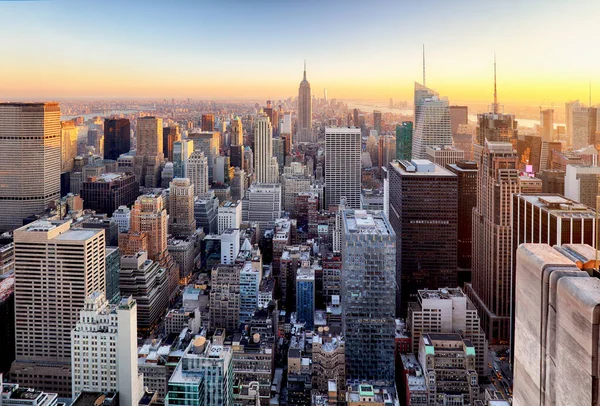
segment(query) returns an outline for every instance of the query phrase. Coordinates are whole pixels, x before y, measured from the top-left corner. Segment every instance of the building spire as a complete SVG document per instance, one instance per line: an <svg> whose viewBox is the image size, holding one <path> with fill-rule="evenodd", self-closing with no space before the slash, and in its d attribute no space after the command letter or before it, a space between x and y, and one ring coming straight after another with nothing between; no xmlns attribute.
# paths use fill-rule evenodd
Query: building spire
<svg viewBox="0 0 600 406"><path fill-rule="evenodd" d="M304 71L303 80L307 81L306 80L306 60L304 60Z"/></svg>
<svg viewBox="0 0 600 406"><path fill-rule="evenodd" d="M498 108L497 91L496 72L496 56L494 52L494 95L493 112L494 114L498 114Z"/></svg>
<svg viewBox="0 0 600 406"><path fill-rule="evenodd" d="M425 60L425 46L423 43L423 86L426 87L426 72L425 65L426 67Z"/></svg>

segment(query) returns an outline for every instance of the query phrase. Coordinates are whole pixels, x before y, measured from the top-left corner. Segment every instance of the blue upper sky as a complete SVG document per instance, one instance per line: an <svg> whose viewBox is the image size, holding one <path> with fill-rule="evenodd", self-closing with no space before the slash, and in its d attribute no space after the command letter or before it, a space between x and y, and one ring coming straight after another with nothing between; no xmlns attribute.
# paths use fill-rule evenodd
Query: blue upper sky
<svg viewBox="0 0 600 406"><path fill-rule="evenodd" d="M289 96L296 92L304 58L308 61L309 80L314 89L328 88L330 97L410 98L413 81L421 79L421 46L426 44L428 84L455 99L489 100L493 53L497 52L499 64L499 85L507 98L524 99L585 97L589 77L598 77L597 25L600 20L600 1L515 1L464 0L460 1L249 1L69 1L0 1L0 76L10 78L10 83L0 83L0 96L137 96L212 97Z"/></svg>

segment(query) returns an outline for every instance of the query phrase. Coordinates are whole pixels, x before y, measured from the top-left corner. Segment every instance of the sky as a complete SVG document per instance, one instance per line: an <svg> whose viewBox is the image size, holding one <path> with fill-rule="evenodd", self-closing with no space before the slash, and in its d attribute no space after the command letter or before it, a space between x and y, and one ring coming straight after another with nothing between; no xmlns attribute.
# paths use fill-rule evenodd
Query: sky
<svg viewBox="0 0 600 406"><path fill-rule="evenodd" d="M450 99L451 103L491 101L493 94L493 57L497 58L499 100L503 103L540 105L561 104L567 100L580 99L587 103L589 80L597 91L592 103L600 103L600 52L597 29L600 19L600 0L419 0L362 1L348 0L282 0L156 1L152 0L92 1L55 0L37 1L0 0L0 99L136 98L279 99L297 95L305 59L313 93L322 98L324 88L328 89L328 98L411 101L414 83L422 80L422 46L425 45L427 85Z"/></svg>

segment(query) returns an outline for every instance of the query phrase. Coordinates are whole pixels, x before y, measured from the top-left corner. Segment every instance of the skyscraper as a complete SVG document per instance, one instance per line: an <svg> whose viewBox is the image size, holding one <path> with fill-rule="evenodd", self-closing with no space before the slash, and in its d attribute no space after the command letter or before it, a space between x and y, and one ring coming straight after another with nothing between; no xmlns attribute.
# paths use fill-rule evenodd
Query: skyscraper
<svg viewBox="0 0 600 406"><path fill-rule="evenodd" d="M210 313L210 322L211 328L225 328L227 332L233 332L237 331L240 313L240 265L231 265L221 264L211 270Z"/></svg>
<svg viewBox="0 0 600 406"><path fill-rule="evenodd" d="M573 122L573 114L574 110L579 109L581 105L578 99L574 101L570 101L565 104L565 118L567 137L568 141L572 139L574 133Z"/></svg>
<svg viewBox="0 0 600 406"><path fill-rule="evenodd" d="M174 142L173 147L173 166L174 174L173 172L175 178L187 177L187 166L191 155L194 151L193 141L189 140L183 140Z"/></svg>
<svg viewBox="0 0 600 406"><path fill-rule="evenodd" d="M273 156L273 140L272 127L268 117L265 113L257 117L254 128L254 138L255 142L254 153L254 166L257 183L278 183L278 167L276 159Z"/></svg>
<svg viewBox="0 0 600 406"><path fill-rule="evenodd" d="M117 160L120 155L129 152L131 148L131 131L129 119L114 118L112 119L105 119L104 124L104 158L107 159Z"/></svg>
<svg viewBox="0 0 600 406"><path fill-rule="evenodd" d="M343 230L342 235L342 269L341 273L342 309L342 329L346 344L346 358L348 377L352 379L394 381L394 348L395 326L394 318L395 296L396 234L382 212L343 210L342 215Z"/></svg>
<svg viewBox="0 0 600 406"><path fill-rule="evenodd" d="M156 187L160 186L160 164L164 161L163 148L163 122L161 118L151 117L142 117L138 119L136 132L137 142L137 146L135 159L135 172L141 186L152 187Z"/></svg>
<svg viewBox="0 0 600 406"><path fill-rule="evenodd" d="M169 206L169 233L175 237L184 239L192 235L196 229L196 221L194 217L194 186L188 178L176 178L170 183Z"/></svg>
<svg viewBox="0 0 600 406"><path fill-rule="evenodd" d="M298 125L295 140L297 143L304 142L312 143L317 141L316 140L312 132L312 102L310 85L306 78L306 64L305 62L303 79L299 86L298 103Z"/></svg>
<svg viewBox="0 0 600 406"><path fill-rule="evenodd" d="M382 115L381 111L379 111L375 110L374 112L373 110L373 116L374 128L377 132L378 135L381 135L382 129Z"/></svg>
<svg viewBox="0 0 600 406"><path fill-rule="evenodd" d="M463 106L453 105L449 107L451 127L452 134L456 134L460 125L464 125L468 124L468 106Z"/></svg>
<svg viewBox="0 0 600 406"><path fill-rule="evenodd" d="M60 197L61 143L60 106L56 103L0 103L0 186L0 232L14 229L21 226L24 217L43 212L51 203Z"/></svg>
<svg viewBox="0 0 600 406"><path fill-rule="evenodd" d="M458 208L457 249L457 259L459 286L463 286L465 282L471 282L472 252L472 223L473 217L472 213L477 203L477 186L478 178L477 174L478 168L477 163L473 161L459 161L454 164L450 164L445 168L457 175Z"/></svg>
<svg viewBox="0 0 600 406"><path fill-rule="evenodd" d="M39 220L14 231L15 257L15 281L16 359L11 368L11 378L21 384L55 392L64 397L71 397L71 331L75 326L86 297L96 291L105 292L105 243L104 231L99 229L70 229L71 221L48 222Z"/></svg>
<svg viewBox="0 0 600 406"><path fill-rule="evenodd" d="M415 82L415 120L413 137L412 142L412 159L426 159L426 146L441 146L452 145L452 134L451 130L449 104L447 99L440 99L437 93Z"/></svg>
<svg viewBox="0 0 600 406"><path fill-rule="evenodd" d="M204 132L213 132L214 130L214 123L215 121L214 114L203 114L201 118L201 131Z"/></svg>
<svg viewBox="0 0 600 406"><path fill-rule="evenodd" d="M74 397L83 390L101 392L118 392L120 401L125 404L137 404L143 393L142 376L138 375L137 356L137 311L136 302L131 297L125 298L117 305L110 305L102 292L94 292L85 299L85 304L80 313L79 320L71 333L72 349L72 393Z"/></svg>
<svg viewBox="0 0 600 406"><path fill-rule="evenodd" d="M315 293L315 270L309 266L298 269L296 276L296 303L297 321L301 323L305 323L305 329L314 330Z"/></svg>
<svg viewBox="0 0 600 406"><path fill-rule="evenodd" d="M595 266L595 250L590 246L577 244L554 247L544 244L523 244L516 250L515 341L514 360L514 406L545 405L597 405L597 362L599 343L597 311L600 307L600 281L593 270Z"/></svg>
<svg viewBox="0 0 600 406"><path fill-rule="evenodd" d="M231 122L231 145L239 146L243 146L244 142L243 141L243 126L242 122L240 118L236 116Z"/></svg>
<svg viewBox="0 0 600 406"><path fill-rule="evenodd" d="M188 139L193 140L194 144L194 151L202 151L208 162L208 177L209 187L213 181L213 170L215 162L215 158L219 156L220 132L212 132L208 132L192 133L188 135Z"/></svg>
<svg viewBox="0 0 600 406"><path fill-rule="evenodd" d="M457 215L458 211L457 194L457 176L451 172L426 160L414 160L412 161L396 161L389 164L388 168L389 190L389 220L396 235L397 246L396 253L396 315L402 318L409 302L415 301L418 289L435 289L457 285Z"/></svg>
<svg viewBox="0 0 600 406"><path fill-rule="evenodd" d="M181 140L181 134L178 124L173 126L163 128L163 152L165 157L168 161L173 162L173 153L174 143Z"/></svg>
<svg viewBox="0 0 600 406"><path fill-rule="evenodd" d="M579 149L591 145L596 145L596 140L595 136L597 129L597 108L588 107L581 107L572 110L572 122L573 134L571 140L571 142L573 149Z"/></svg>
<svg viewBox="0 0 600 406"><path fill-rule="evenodd" d="M190 179L191 182L194 186L194 192L195 196L202 197L208 192L209 186L209 174L208 161L203 152L198 150L193 152L190 156L186 167L185 176Z"/></svg>
<svg viewBox="0 0 600 406"><path fill-rule="evenodd" d="M554 141L554 109L540 110L540 124L541 136L543 141L550 142Z"/></svg>
<svg viewBox="0 0 600 406"><path fill-rule="evenodd" d="M511 275L510 255L511 251L511 215L512 195L520 192L518 158L511 143L503 142L485 141L485 147L475 146L478 159L477 206L473 211L472 283L466 285L466 293L478 309L487 338L492 343L507 341L509 337L509 330Z"/></svg>
<svg viewBox="0 0 600 406"><path fill-rule="evenodd" d="M62 172L69 172L73 170L75 156L77 156L77 144L78 130L73 121L63 121L61 124L61 148Z"/></svg>
<svg viewBox="0 0 600 406"><path fill-rule="evenodd" d="M412 154L413 123L409 121L406 121L399 125L396 126L396 158L399 160L411 160Z"/></svg>
<svg viewBox="0 0 600 406"><path fill-rule="evenodd" d="M361 131L357 128L337 128L326 128L325 133L325 171L326 207L332 205L339 205L342 197L346 197L346 207L354 209L360 209L361 183Z"/></svg>
<svg viewBox="0 0 600 406"><path fill-rule="evenodd" d="M179 269L168 250L167 243L167 212L164 206L164 201L161 195L148 194L139 196L132 208L130 216L131 220L129 235L134 235L137 233L146 233L148 242L148 258L160 264L166 271L169 282L168 287L169 297L174 296L179 282ZM119 247L123 236L119 235Z"/></svg>

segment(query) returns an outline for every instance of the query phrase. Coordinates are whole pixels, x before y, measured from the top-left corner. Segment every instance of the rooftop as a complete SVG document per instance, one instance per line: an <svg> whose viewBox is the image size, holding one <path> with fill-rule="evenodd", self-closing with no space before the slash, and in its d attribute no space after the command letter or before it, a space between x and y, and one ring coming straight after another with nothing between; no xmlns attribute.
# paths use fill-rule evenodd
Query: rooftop
<svg viewBox="0 0 600 406"><path fill-rule="evenodd" d="M417 159L412 161L400 160L402 161L395 160L390 163L391 167L403 176L445 176L452 177L457 175L438 165L432 163L428 160Z"/></svg>
<svg viewBox="0 0 600 406"><path fill-rule="evenodd" d="M344 228L350 233L381 235L393 235L394 231L382 212L377 211L357 210L345 210L343 213L343 217L345 226Z"/></svg>
<svg viewBox="0 0 600 406"><path fill-rule="evenodd" d="M527 202L536 207L544 209L551 215L558 217L569 218L595 218L595 211L585 205L557 194L519 194L518 198Z"/></svg>

